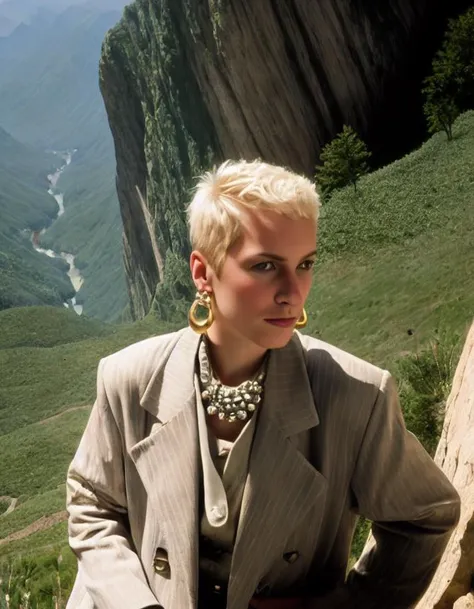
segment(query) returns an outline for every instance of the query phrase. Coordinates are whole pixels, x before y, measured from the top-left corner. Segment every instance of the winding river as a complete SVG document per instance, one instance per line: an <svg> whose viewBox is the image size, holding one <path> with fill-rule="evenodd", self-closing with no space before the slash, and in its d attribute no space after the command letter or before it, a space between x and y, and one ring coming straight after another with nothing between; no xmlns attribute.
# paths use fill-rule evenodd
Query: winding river
<svg viewBox="0 0 474 609"><path fill-rule="evenodd" d="M47 229L45 228L40 231L33 232L31 238L32 244L36 251L52 258L61 258L66 261L69 267L68 275L75 291L77 293L85 281L80 272L75 266L74 261L75 257L72 253L63 252L57 253L50 249L45 249L40 247L40 239ZM76 150L69 152L53 152L61 159L63 163L59 169L53 174L48 175L48 179L50 186L47 193L54 197L58 205L58 213L56 219L65 214L64 199L64 194L57 192L57 186L59 178L66 168L71 164L73 156ZM76 303L75 295L70 301L64 302L64 307L71 308L80 316L83 311L83 306Z"/></svg>

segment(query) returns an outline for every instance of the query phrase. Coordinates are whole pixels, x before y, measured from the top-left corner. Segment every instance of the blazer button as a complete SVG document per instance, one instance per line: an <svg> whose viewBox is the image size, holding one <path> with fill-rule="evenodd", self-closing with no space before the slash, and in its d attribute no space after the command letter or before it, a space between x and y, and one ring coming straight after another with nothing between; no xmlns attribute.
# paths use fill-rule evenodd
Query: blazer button
<svg viewBox="0 0 474 609"><path fill-rule="evenodd" d="M153 566L156 573L169 580L171 574L170 570L170 566L167 551L162 548L157 548L153 562Z"/></svg>
<svg viewBox="0 0 474 609"><path fill-rule="evenodd" d="M286 552L283 556L284 560L290 564L292 564L296 562L300 556L298 551L289 551L291 552Z"/></svg>
<svg viewBox="0 0 474 609"><path fill-rule="evenodd" d="M219 584L214 584L212 587L213 593L217 595L221 595L223 592L222 586Z"/></svg>

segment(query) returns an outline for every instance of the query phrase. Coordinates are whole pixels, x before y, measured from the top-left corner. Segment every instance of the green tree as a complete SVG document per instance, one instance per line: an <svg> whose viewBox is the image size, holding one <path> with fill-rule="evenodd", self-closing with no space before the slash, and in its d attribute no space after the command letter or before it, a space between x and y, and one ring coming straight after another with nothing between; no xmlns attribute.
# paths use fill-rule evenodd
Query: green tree
<svg viewBox="0 0 474 609"><path fill-rule="evenodd" d="M334 190L352 184L355 190L358 179L369 171L368 160L371 155L364 143L350 126L344 125L343 131L324 147L321 153L320 158L323 164L316 167L316 179L322 191L322 194L327 197Z"/></svg>
<svg viewBox="0 0 474 609"><path fill-rule="evenodd" d="M461 112L474 106L474 6L467 11L467 12L456 19L450 21L442 46L434 58L432 66L432 74L425 79L423 92L425 97L424 110L430 132L434 133L442 130L446 133L448 140L452 140L452 126L456 118Z"/></svg>
<svg viewBox="0 0 474 609"><path fill-rule="evenodd" d="M442 93L436 94L437 87L443 83L434 83L426 89L428 98L424 105L424 111L428 126L429 132L434 134L440 131L445 131L448 141L452 140L452 127L460 112L459 108L450 96Z"/></svg>

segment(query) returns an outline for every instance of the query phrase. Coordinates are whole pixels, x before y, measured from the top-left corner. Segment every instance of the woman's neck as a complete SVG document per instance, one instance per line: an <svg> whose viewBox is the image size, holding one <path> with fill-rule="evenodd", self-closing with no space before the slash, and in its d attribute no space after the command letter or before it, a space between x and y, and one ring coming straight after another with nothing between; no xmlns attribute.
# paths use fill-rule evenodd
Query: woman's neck
<svg viewBox="0 0 474 609"><path fill-rule="evenodd" d="M227 336L224 338L209 331L206 338L208 347L209 356L215 376L225 385L236 386L253 377L259 370L263 362L267 350L248 341L244 341L238 337Z"/></svg>

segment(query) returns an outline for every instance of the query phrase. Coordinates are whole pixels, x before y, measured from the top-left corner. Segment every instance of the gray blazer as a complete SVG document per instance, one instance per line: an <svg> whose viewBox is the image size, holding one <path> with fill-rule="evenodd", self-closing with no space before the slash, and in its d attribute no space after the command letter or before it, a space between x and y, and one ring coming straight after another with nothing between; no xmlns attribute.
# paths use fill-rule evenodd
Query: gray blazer
<svg viewBox="0 0 474 609"><path fill-rule="evenodd" d="M315 603L315 607L373 608L409 607L419 598L431 579L459 515L459 495L412 434L406 432L392 377L385 371L318 340L296 332L288 345L270 353L264 403L255 433L232 562L228 593L228 609L246 609L252 595L328 594L329 602ZM81 442L68 472L69 543L78 558L78 574L67 609L139 609L160 603L165 609L197 609L200 466L193 375L199 337L188 328L178 332L144 340L100 361L98 373L97 398ZM375 545L365 553L344 584L350 542L358 513L373 521Z"/></svg>

